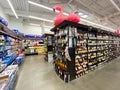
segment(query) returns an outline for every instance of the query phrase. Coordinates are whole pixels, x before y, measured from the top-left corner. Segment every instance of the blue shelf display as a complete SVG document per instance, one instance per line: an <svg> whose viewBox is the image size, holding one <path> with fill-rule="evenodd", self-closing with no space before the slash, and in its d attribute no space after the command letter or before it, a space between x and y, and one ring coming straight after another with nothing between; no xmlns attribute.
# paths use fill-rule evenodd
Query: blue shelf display
<svg viewBox="0 0 120 90"><path fill-rule="evenodd" d="M17 29L13 29L12 31L18 35L20 34L19 30Z"/></svg>
<svg viewBox="0 0 120 90"><path fill-rule="evenodd" d="M8 24L1 16L0 18L0 83L1 81L0 86L0 90L12 90L13 84L15 80L17 75L16 75L18 68L17 70L18 66L19 65L12 65L17 56L21 53L21 50L19 49L22 49L22 42L23 34L20 33L19 30L15 29L12 30L14 31L10 30L7 26L8 26ZM7 78L2 78L2 77L6 77Z"/></svg>
<svg viewBox="0 0 120 90"><path fill-rule="evenodd" d="M13 61L13 59L14 61L17 56L17 53L15 51L14 53L7 55L4 57L3 56L2 64L6 64L7 66L11 64Z"/></svg>
<svg viewBox="0 0 120 90"><path fill-rule="evenodd" d="M1 21L1 16L0 18L0 34L3 35L11 37L15 39L21 40L23 38L23 34L18 31L20 30L16 29L10 30L7 26L9 25L5 24Z"/></svg>
<svg viewBox="0 0 120 90"><path fill-rule="evenodd" d="M25 50L26 55L35 55L39 53L39 52L44 53L44 36L38 35L36 35L24 34L24 38L23 43Z"/></svg>
<svg viewBox="0 0 120 90"><path fill-rule="evenodd" d="M38 39L44 39L44 36L36 35L29 35L25 34L24 37L25 38Z"/></svg>
<svg viewBox="0 0 120 90"><path fill-rule="evenodd" d="M25 54L21 54L14 60L13 64L18 64L19 67L23 62L24 56L24 55Z"/></svg>
<svg viewBox="0 0 120 90"><path fill-rule="evenodd" d="M1 23L6 26L8 26L8 22L2 17L0 15L0 23Z"/></svg>

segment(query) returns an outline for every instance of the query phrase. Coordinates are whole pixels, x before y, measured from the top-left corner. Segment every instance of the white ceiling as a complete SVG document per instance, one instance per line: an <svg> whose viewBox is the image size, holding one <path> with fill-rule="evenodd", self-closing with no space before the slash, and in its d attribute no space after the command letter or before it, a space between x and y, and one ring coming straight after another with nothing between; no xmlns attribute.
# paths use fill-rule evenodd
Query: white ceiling
<svg viewBox="0 0 120 90"><path fill-rule="evenodd" d="M106 26L111 28L111 27L115 29L120 29L120 11L118 11L116 7L109 1L111 0L29 0L31 1L42 4L43 5L53 8L55 4L60 4L65 12L69 13L74 12L76 11L81 12L88 15L88 17L84 19L103 25L107 25ZM28 0L11 0L12 3L18 16L23 18L25 22L32 22L33 20L28 18L29 14L30 15L34 16L48 19L53 20L56 14L56 13L47 10L30 4L29 5ZM8 4L7 0L0 0L0 4L3 8L6 14L10 15L10 16L14 14L12 12L9 5ZM114 1L120 8L120 0L114 0ZM51 23L49 23L49 25L54 25ZM86 24L88 23L83 22Z"/></svg>

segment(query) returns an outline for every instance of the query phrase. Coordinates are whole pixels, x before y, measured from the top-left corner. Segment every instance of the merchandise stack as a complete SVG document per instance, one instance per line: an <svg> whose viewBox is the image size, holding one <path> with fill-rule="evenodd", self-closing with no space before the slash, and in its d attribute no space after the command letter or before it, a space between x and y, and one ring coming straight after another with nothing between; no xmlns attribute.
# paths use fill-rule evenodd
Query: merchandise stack
<svg viewBox="0 0 120 90"><path fill-rule="evenodd" d="M1 74L0 72L0 90L13 90L13 85L16 79L18 70L18 65L12 65L8 66Z"/></svg>
<svg viewBox="0 0 120 90"><path fill-rule="evenodd" d="M19 66L22 65L23 61L25 56L24 53L21 52L16 58L13 62L13 65L17 65L16 64Z"/></svg>

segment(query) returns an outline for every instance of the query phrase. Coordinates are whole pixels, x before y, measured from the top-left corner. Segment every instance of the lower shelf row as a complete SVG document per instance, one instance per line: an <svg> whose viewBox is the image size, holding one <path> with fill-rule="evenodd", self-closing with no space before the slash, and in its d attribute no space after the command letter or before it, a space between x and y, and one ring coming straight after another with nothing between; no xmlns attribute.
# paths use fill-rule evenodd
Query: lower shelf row
<svg viewBox="0 0 120 90"><path fill-rule="evenodd" d="M95 70L97 67L101 66L107 62L108 62L116 58L117 57L119 56L113 55L110 56L105 56L101 58L100 57L97 61L97 59L89 62L84 59L83 60L81 59L78 60L77 58L75 61L75 75L74 76L70 75L68 71L67 70L68 66L67 68L67 63L63 62L61 61L63 60L56 60L54 61L55 69L55 70L58 75L59 77L60 75L60 78L66 82L70 81L71 80L71 76L75 78L74 79L79 77L90 72L91 71Z"/></svg>

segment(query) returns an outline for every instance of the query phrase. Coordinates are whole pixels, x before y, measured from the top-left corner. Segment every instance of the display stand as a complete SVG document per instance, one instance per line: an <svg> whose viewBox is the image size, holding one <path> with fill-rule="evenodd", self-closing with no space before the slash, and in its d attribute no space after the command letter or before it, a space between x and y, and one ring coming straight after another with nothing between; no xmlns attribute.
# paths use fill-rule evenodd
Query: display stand
<svg viewBox="0 0 120 90"><path fill-rule="evenodd" d="M48 62L53 62L53 51L54 47L53 49L54 41L54 35L52 34L44 34L44 38L45 36L44 41L45 47L44 45L45 51L45 60Z"/></svg>
<svg viewBox="0 0 120 90"><path fill-rule="evenodd" d="M96 28L89 26L84 25L75 23L69 21L65 21L60 24L52 29L50 30L54 32L55 36L55 43L54 58L54 62L55 70L58 75L63 80L66 82L68 82L85 74L93 70L97 67L102 65L105 63L110 61L114 59L120 55L120 48L119 50L120 44L120 35L117 35L112 32L107 31Z"/></svg>

